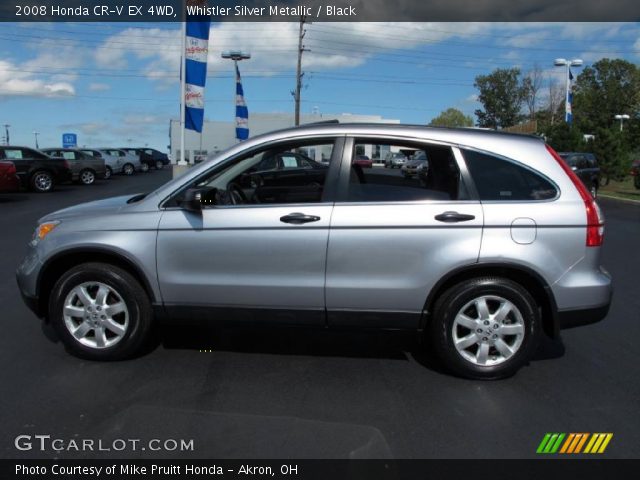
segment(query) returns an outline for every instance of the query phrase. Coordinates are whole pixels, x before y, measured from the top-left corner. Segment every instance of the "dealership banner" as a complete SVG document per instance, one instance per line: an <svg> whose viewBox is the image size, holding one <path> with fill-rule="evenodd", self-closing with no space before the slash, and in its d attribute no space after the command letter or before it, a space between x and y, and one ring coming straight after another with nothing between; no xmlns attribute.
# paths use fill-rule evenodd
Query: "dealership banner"
<svg viewBox="0 0 640 480"><path fill-rule="evenodd" d="M210 29L210 21L205 19L201 16L189 16L186 26L185 57L186 84L184 104L185 108L185 128L191 130L202 132L204 116L204 97L206 82L209 33Z"/></svg>

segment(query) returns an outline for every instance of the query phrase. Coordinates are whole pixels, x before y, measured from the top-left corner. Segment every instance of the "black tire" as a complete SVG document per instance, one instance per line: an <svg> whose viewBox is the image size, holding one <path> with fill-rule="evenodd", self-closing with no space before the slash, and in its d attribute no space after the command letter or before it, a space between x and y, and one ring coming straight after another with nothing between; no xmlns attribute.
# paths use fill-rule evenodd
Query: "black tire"
<svg viewBox="0 0 640 480"><path fill-rule="evenodd" d="M123 165L122 172L124 175L130 176L134 174L135 173L135 169L134 165L130 163L125 163L127 164Z"/></svg>
<svg viewBox="0 0 640 480"><path fill-rule="evenodd" d="M446 369L459 376L471 379L491 380L509 377L531 359L539 342L541 331L541 322L538 308L534 299L521 285L508 279L497 277L485 277L467 280L449 289L438 298L435 304L432 318L428 326L429 339L436 354ZM523 335L519 346L511 356L494 365L479 365L466 358L459 352L454 344L454 322L460 310L471 302L483 296L498 297L509 301L521 314ZM489 350L499 355L495 347L491 346ZM478 355L480 348L478 344L476 354ZM483 342L488 337L482 337ZM504 324L511 321L507 319Z"/></svg>
<svg viewBox="0 0 640 480"><path fill-rule="evenodd" d="M48 307L49 319L69 353L81 358L92 360L119 360L131 357L140 351L149 338L152 324L152 311L150 301L146 292L137 280L128 272L118 267L109 264L99 263L86 263L77 266L66 272L57 282L52 290ZM73 336L66 324L63 312L67 297L73 289L82 283L100 282L115 290L127 308L128 322L125 332L115 344L100 348L83 344Z"/></svg>
<svg viewBox="0 0 640 480"><path fill-rule="evenodd" d="M110 179L113 174L111 167L107 166L105 168L105 172L104 179Z"/></svg>
<svg viewBox="0 0 640 480"><path fill-rule="evenodd" d="M78 181L83 185L90 185L94 184L96 179L96 175L94 171L90 169L83 169L79 174Z"/></svg>
<svg viewBox="0 0 640 480"><path fill-rule="evenodd" d="M158 170L162 170L164 168L164 164L162 160L157 160L155 163L155 169Z"/></svg>
<svg viewBox="0 0 640 480"><path fill-rule="evenodd" d="M151 171L149 164L145 162L142 162L141 165L141 171L145 173L147 173Z"/></svg>
<svg viewBox="0 0 640 480"><path fill-rule="evenodd" d="M54 187L54 182L53 175L49 171L43 170L39 170L32 174L29 181L31 189L35 192L40 193L46 193L52 191Z"/></svg>

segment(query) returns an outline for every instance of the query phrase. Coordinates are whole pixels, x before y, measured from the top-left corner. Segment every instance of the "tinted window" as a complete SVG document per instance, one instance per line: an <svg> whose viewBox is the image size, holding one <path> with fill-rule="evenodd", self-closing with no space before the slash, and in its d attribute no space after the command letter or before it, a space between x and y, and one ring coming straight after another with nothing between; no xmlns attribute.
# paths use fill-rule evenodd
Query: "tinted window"
<svg viewBox="0 0 640 480"><path fill-rule="evenodd" d="M203 198L205 206L249 204L271 204L316 203L322 202L325 183L329 169L329 165L317 163L311 159L307 159L298 153L302 148L313 149L317 157L331 158L334 144L332 140L324 140L318 143L307 140L298 143L294 142L279 146L270 146L266 148L255 150L243 157L226 164L212 168L208 173L188 186L201 189L205 192ZM299 167L300 161L307 167L313 164L316 168ZM184 189L174 198L179 199Z"/></svg>
<svg viewBox="0 0 640 480"><path fill-rule="evenodd" d="M388 202L421 201L433 200L438 201L449 201L467 198L466 191L462 183L461 176L451 148L445 146L429 145L423 147L422 154L430 159L428 168L418 170L414 169L408 170L406 165L401 169L384 168L380 167L364 168L352 161L351 170L346 200L352 202ZM415 150L416 145L403 145L390 140L364 141L356 141L352 159L357 159L355 152L362 151L366 153L385 148ZM392 155L405 159L404 155L396 153Z"/></svg>
<svg viewBox="0 0 640 480"><path fill-rule="evenodd" d="M522 166L510 161L490 155L470 150L463 150L464 157L481 200L503 200L507 201L542 200L554 198L557 194L557 190L550 182L540 175Z"/></svg>

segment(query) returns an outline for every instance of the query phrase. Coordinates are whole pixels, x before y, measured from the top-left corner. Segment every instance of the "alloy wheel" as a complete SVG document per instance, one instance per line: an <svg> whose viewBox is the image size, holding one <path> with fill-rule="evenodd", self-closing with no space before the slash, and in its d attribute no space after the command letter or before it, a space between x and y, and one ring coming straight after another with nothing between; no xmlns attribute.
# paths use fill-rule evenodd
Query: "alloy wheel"
<svg viewBox="0 0 640 480"><path fill-rule="evenodd" d="M66 328L79 343L90 348L101 349L111 347L121 341L127 332L129 325L129 314L128 309L122 297L112 286L99 282L85 282L73 288L66 297L63 307L63 317Z"/></svg>
<svg viewBox="0 0 640 480"><path fill-rule="evenodd" d="M85 185L89 185L94 183L95 179L95 175L92 171L88 170L83 170L85 171L81 172L80 177L81 182Z"/></svg>
<svg viewBox="0 0 640 480"><path fill-rule="evenodd" d="M42 172L37 174L36 175L33 182L35 186L38 191L45 192L51 190L53 185L53 181L50 175L46 173Z"/></svg>
<svg viewBox="0 0 640 480"><path fill-rule="evenodd" d="M519 309L511 302L503 297L492 295L486 295L475 298L463 306L458 312L454 320L452 330L452 339L457 352L466 360L477 366L491 366L500 364L510 359L520 348L523 342L525 329L523 317Z"/></svg>

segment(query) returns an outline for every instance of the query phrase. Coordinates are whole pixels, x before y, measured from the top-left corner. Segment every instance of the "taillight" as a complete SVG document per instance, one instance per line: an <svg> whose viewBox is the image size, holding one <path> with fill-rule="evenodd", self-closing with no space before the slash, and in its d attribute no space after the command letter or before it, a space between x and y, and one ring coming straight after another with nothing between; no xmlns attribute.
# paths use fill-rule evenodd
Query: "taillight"
<svg viewBox="0 0 640 480"><path fill-rule="evenodd" d="M547 150L555 159L571 180L578 191L584 203L587 217L586 247L597 247L603 245L604 231L604 219L601 211L598 205L585 186L575 173L549 145L546 145Z"/></svg>

